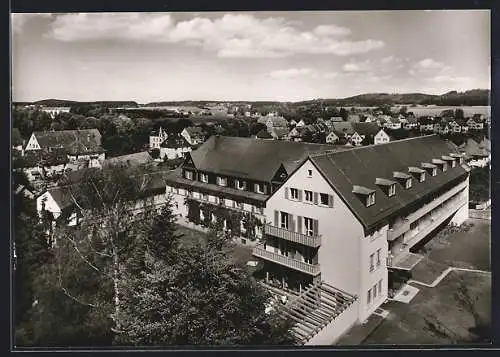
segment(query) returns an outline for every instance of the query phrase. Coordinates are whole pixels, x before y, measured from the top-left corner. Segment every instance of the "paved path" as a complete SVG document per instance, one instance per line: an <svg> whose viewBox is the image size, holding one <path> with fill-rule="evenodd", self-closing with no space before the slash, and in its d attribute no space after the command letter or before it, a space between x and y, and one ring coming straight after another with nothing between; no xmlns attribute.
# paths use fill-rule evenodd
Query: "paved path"
<svg viewBox="0 0 500 357"><path fill-rule="evenodd" d="M460 271L473 272L475 273L490 274L491 276L491 272L487 271L471 269L457 268L453 267L449 267L438 277L430 284L429 284L415 280L408 280L408 283L413 283L424 286L428 287L432 287L432 288L436 286L452 271Z"/></svg>

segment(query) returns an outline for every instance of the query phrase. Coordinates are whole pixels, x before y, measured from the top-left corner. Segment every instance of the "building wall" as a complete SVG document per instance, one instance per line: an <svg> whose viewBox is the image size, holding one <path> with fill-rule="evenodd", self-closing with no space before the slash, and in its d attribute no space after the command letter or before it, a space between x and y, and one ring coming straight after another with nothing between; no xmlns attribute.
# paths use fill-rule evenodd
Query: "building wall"
<svg viewBox="0 0 500 357"><path fill-rule="evenodd" d="M322 244L318 251L318 262L321 267L321 279L340 289L356 295L360 290L359 257L360 242L364 236L363 228L352 213L317 170L311 162L307 161L284 183L266 203L265 213L267 222L273 222L275 210L286 212L291 214L313 218L318 220L318 232L322 237ZM290 187L317 192L326 193L333 196L333 207L327 207L290 200L285 198L285 189ZM313 171L312 177L308 177L308 169Z"/></svg>
<svg viewBox="0 0 500 357"><path fill-rule="evenodd" d="M314 336L304 345L309 346L332 345L346 332L356 323L357 319L357 314L359 302L357 299L356 301Z"/></svg>
<svg viewBox="0 0 500 357"><path fill-rule="evenodd" d="M170 160L182 157L184 157L185 153L190 152L192 149L189 147L186 147L182 148L160 148L160 157L162 160L165 156Z"/></svg>
<svg viewBox="0 0 500 357"><path fill-rule="evenodd" d="M30 150L39 150L41 149L36 138L34 134L32 134L26 146L25 150L29 151Z"/></svg>
<svg viewBox="0 0 500 357"><path fill-rule="evenodd" d="M43 202L45 205L45 210L51 212L54 216L55 219L57 219L61 213L61 209L53 198L49 191L45 192L45 193L38 197L36 201L37 205L37 211L40 215L41 214L43 206Z"/></svg>
<svg viewBox="0 0 500 357"><path fill-rule="evenodd" d="M389 136L382 130L381 130L375 135L374 140L374 144L380 144L389 142L390 140Z"/></svg>

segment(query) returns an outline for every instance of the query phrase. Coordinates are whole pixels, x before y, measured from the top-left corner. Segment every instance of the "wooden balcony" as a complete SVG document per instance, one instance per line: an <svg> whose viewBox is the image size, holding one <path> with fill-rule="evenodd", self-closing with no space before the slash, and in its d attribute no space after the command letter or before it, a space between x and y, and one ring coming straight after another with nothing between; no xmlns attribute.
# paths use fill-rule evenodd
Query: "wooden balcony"
<svg viewBox="0 0 500 357"><path fill-rule="evenodd" d="M319 247L321 244L321 236L310 236L296 232L281 228L269 224L265 224L265 234L283 239L289 241L315 248Z"/></svg>
<svg viewBox="0 0 500 357"><path fill-rule="evenodd" d="M268 251L264 248L262 244L258 244L253 250L253 255L259 258L267 260L307 274L315 276L320 273L320 268L319 264L310 264L297 260L291 258L274 252Z"/></svg>

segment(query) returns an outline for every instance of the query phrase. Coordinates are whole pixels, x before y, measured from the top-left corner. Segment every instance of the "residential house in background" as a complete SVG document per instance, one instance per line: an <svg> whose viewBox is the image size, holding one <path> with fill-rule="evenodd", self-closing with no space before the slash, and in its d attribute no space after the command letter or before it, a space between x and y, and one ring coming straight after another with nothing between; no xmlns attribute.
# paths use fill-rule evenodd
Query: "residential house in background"
<svg viewBox="0 0 500 357"><path fill-rule="evenodd" d="M273 129L284 128L288 128L288 123L286 119L284 117L275 115L267 115L267 116L259 118L257 123L265 124L267 127L269 132L271 133Z"/></svg>
<svg viewBox="0 0 500 357"><path fill-rule="evenodd" d="M419 124L417 119L414 117L408 117L407 119L406 117L406 122L403 124L403 128L407 130L413 130L418 129Z"/></svg>
<svg viewBox="0 0 500 357"><path fill-rule="evenodd" d="M421 132L425 132L429 133L433 132L434 128L434 124L433 119L432 119L429 117L420 117L418 120L419 124L419 128Z"/></svg>
<svg viewBox="0 0 500 357"><path fill-rule="evenodd" d="M153 131L150 136L150 143L149 145L150 149L160 149L160 145L168 138L168 135L166 131L161 127L156 131Z"/></svg>
<svg viewBox="0 0 500 357"><path fill-rule="evenodd" d="M190 145L198 145L204 142L206 137L206 134L201 127L197 126L190 126L192 127L187 127L182 130L181 134L186 140Z"/></svg>
<svg viewBox="0 0 500 357"><path fill-rule="evenodd" d="M188 142L182 135L178 134L171 134L160 146L160 158L164 161L165 157L169 160L171 160L179 158L184 157L186 153L190 152L192 150L192 146Z"/></svg>
<svg viewBox="0 0 500 357"><path fill-rule="evenodd" d="M276 140L284 140L288 138L290 133L290 130L287 128L282 127L278 127L274 128L274 126L271 130L270 135Z"/></svg>
<svg viewBox="0 0 500 357"><path fill-rule="evenodd" d="M338 137L346 141L349 141L350 137L354 134L354 129L352 123L348 122L336 122L332 123L334 130L333 130Z"/></svg>
<svg viewBox="0 0 500 357"><path fill-rule="evenodd" d="M347 121L353 123L359 123L360 121L360 115L356 114L349 114L347 118Z"/></svg>
<svg viewBox="0 0 500 357"><path fill-rule="evenodd" d="M331 122L342 122L344 121L342 117L338 116L336 117L332 117L328 120Z"/></svg>
<svg viewBox="0 0 500 357"><path fill-rule="evenodd" d="M478 116L470 118L467 122L467 124L469 128L469 130L476 131L483 130L484 128L484 121L479 118L481 117Z"/></svg>
<svg viewBox="0 0 500 357"><path fill-rule="evenodd" d="M289 123L290 128L291 127L295 127L297 123L296 121L292 119Z"/></svg>
<svg viewBox="0 0 500 357"><path fill-rule="evenodd" d="M96 129L85 129L81 130L46 131L42 132L33 132L25 148L25 152L36 151L43 151L47 152L58 151L64 151L70 162L87 161L90 167L98 165L105 159L105 152L101 145L101 133Z"/></svg>
<svg viewBox="0 0 500 357"><path fill-rule="evenodd" d="M389 135L385 132L383 128L381 129L380 129L374 137L374 143L375 145L379 144L383 144L387 143L391 141L390 135Z"/></svg>
<svg viewBox="0 0 500 357"><path fill-rule="evenodd" d="M40 110L49 114L52 119L55 118L56 115L60 113L69 113L71 109L70 107L41 107Z"/></svg>
<svg viewBox="0 0 500 357"><path fill-rule="evenodd" d="M256 134L256 138L258 139L269 140L274 140L275 138L267 131L269 130L262 129Z"/></svg>
<svg viewBox="0 0 500 357"><path fill-rule="evenodd" d="M338 143L339 139L339 138L334 131L332 131L328 133L326 137L326 143L329 144L334 144Z"/></svg>
<svg viewBox="0 0 500 357"><path fill-rule="evenodd" d="M301 128L299 127L304 127L306 125L304 121L304 120L301 119L296 125L296 127Z"/></svg>
<svg viewBox="0 0 500 357"><path fill-rule="evenodd" d="M365 122L361 123L352 123L353 128L354 132L350 138L350 142L355 146L359 146L364 144L369 145L374 143L375 136L380 130L377 124L373 123L368 123Z"/></svg>
<svg viewBox="0 0 500 357"><path fill-rule="evenodd" d="M120 166L129 167L145 165L153 163L153 159L147 151L143 152L135 153L106 159L103 164L102 167L111 166Z"/></svg>
<svg viewBox="0 0 500 357"><path fill-rule="evenodd" d="M396 130L401 128L402 126L402 124L399 118L397 117L389 117L389 118L384 125L384 127L392 130Z"/></svg>

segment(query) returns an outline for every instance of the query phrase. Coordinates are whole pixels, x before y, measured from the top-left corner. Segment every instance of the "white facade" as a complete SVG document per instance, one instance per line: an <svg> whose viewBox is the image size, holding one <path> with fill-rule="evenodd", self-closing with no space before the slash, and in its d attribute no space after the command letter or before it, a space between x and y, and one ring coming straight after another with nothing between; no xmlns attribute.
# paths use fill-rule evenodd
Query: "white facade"
<svg viewBox="0 0 500 357"><path fill-rule="evenodd" d="M304 121L302 120L300 120L296 125L296 127L304 127L306 125Z"/></svg>
<svg viewBox="0 0 500 357"><path fill-rule="evenodd" d="M180 135L185 138L187 142L191 145L195 145L200 144L204 141L200 138L192 136L186 128L184 128L181 133Z"/></svg>
<svg viewBox="0 0 500 357"><path fill-rule="evenodd" d="M160 150L160 157L162 160L166 157L170 160L180 158L185 156L185 154L192 151L192 147L171 148L167 148L161 147Z"/></svg>
<svg viewBox="0 0 500 357"><path fill-rule="evenodd" d="M32 132L32 134L26 145L25 150L27 151L36 150L40 150L41 148L34 134Z"/></svg>
<svg viewBox="0 0 500 357"><path fill-rule="evenodd" d="M330 132L326 137L326 143L331 144L332 144L336 143L339 139L339 138L334 132Z"/></svg>
<svg viewBox="0 0 500 357"><path fill-rule="evenodd" d="M168 134L160 127L157 135L150 135L150 141L149 145L150 149L154 149L155 148L160 149L161 144L168 138Z"/></svg>
<svg viewBox="0 0 500 357"><path fill-rule="evenodd" d="M360 146L365 137L364 135L361 135L356 132L350 137L350 139L351 143L356 146Z"/></svg>
<svg viewBox="0 0 500 357"><path fill-rule="evenodd" d="M388 134L382 129L374 136L374 144L379 144L388 143L390 140L390 138Z"/></svg>
<svg viewBox="0 0 500 357"><path fill-rule="evenodd" d="M58 114L63 112L64 113L69 113L71 108L69 107L55 107L51 108L41 108L41 110L49 114L51 118L53 118Z"/></svg>

